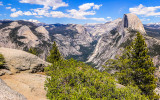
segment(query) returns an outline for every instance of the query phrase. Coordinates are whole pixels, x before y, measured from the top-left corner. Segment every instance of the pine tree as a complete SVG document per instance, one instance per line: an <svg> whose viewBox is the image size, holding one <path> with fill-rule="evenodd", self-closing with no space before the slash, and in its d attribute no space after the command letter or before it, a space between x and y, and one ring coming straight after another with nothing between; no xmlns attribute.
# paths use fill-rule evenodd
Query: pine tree
<svg viewBox="0 0 160 100"><path fill-rule="evenodd" d="M153 63L152 60L148 54L148 49L144 39L142 35L138 32L134 42L133 41L133 45L131 49L131 56L132 54L131 58L132 62L131 61L131 66L134 71L134 74L133 78L135 82L136 86L137 84L140 89L141 89L143 93L147 95L152 96L154 95L154 91L156 87L156 78L154 76L155 68Z"/></svg>
<svg viewBox="0 0 160 100"><path fill-rule="evenodd" d="M50 54L47 58L47 61L53 64L55 61L58 61L62 59L61 55L59 51L55 41L54 42L52 46L52 49L50 50Z"/></svg>
<svg viewBox="0 0 160 100"><path fill-rule="evenodd" d="M150 99L157 98L154 92L154 91L156 87L156 83L157 79L154 76L155 68L156 68L153 63L152 60L148 54L148 49L144 39L142 35L138 32L137 31L137 35L135 39L130 46L127 46L124 51L124 53L115 60L109 60L113 62L108 62L107 65L108 66L112 69L119 71L115 74L118 78L119 83L120 83L127 86L128 85L135 85L139 87L141 89L142 93L150 97Z"/></svg>

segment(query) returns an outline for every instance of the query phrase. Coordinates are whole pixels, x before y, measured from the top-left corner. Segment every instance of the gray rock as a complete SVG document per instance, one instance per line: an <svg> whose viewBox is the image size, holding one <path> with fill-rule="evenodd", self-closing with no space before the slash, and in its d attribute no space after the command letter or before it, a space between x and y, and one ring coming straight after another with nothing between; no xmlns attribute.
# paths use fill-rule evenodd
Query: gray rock
<svg viewBox="0 0 160 100"><path fill-rule="evenodd" d="M51 33L54 35L52 36L56 42L58 46L60 51L64 57L66 57L70 55L76 55L80 56L84 54L83 53L80 47L81 46L89 48L90 47L92 42L93 42L93 38L89 32L88 32L84 26L76 24L69 24L65 25L61 24L63 25L59 24L64 27L60 27L56 26L58 27L51 26L49 26L54 28L49 31L52 31L56 33ZM63 33L64 34L59 34L59 33ZM56 30L58 31L53 31Z"/></svg>
<svg viewBox="0 0 160 100"><path fill-rule="evenodd" d="M29 27L25 25L25 26L20 27L20 29L18 31L17 35L25 38L21 39L18 40L21 41L23 43L27 44L31 47L34 47L39 44L39 42L37 36L33 34Z"/></svg>
<svg viewBox="0 0 160 100"><path fill-rule="evenodd" d="M47 59L46 58L48 55L53 42L54 41L56 41L60 51L63 56L65 57L73 55L76 56L83 56L86 51L81 49L86 48L90 48L92 47L91 43L93 42L93 38L92 36L87 30L84 26L76 24L51 24L47 24L43 26L38 26L40 25L27 21L18 20L16 21L11 21L11 20L6 23L5 25L6 21L0 21L2 23L0 29L0 46L3 47L16 49L23 50L27 51L29 48L35 48L37 49L39 54L38 56L43 59Z"/></svg>
<svg viewBox="0 0 160 100"><path fill-rule="evenodd" d="M128 14L124 14L123 21L122 20L123 23L122 24L124 28L129 28L135 30L136 30L142 33L146 33L142 23L141 21L137 16L137 15L130 13Z"/></svg>
<svg viewBox="0 0 160 100"><path fill-rule="evenodd" d="M127 43L128 45L127 40L132 41L136 34L136 32L131 32L134 31L132 30L141 32L144 36L146 40L148 47L152 47L155 43L159 45L160 45L160 40L156 39L146 35L146 33L144 29L143 25L138 17L134 14L125 14L123 19L122 22L119 22L116 27L115 30L116 30L113 35L113 32L110 32L102 35L96 46L96 47L93 53L89 58L87 62L92 62L98 66L96 67L98 67L105 64L105 62L109 59L114 59L115 56L121 54L124 48L122 45L122 44ZM153 61L156 63L158 59L155 56L155 59Z"/></svg>
<svg viewBox="0 0 160 100"><path fill-rule="evenodd" d="M5 25L5 23L3 24L4 21L2 21L2 24L0 28L0 46L3 47L17 49L21 50L25 50L25 51L32 47L33 48L37 48L37 49L42 51L40 53L39 51L39 56L44 59L45 59L48 54L51 44L50 37L49 39L49 34L43 34L43 30L45 30L45 28L39 27L38 29L38 26L30 22L24 21L8 21ZM41 28L42 30L39 29ZM47 30L46 33L48 32ZM37 32L36 30L37 28Z"/></svg>
<svg viewBox="0 0 160 100"><path fill-rule="evenodd" d="M11 75L12 73L12 72L6 69L0 69L0 76L4 75L8 74L6 75Z"/></svg>
<svg viewBox="0 0 160 100"><path fill-rule="evenodd" d="M9 87L8 87L4 81L0 79L0 100L27 100L23 95L13 90Z"/></svg>
<svg viewBox="0 0 160 100"><path fill-rule="evenodd" d="M35 29L35 30L40 33L45 37L44 40L47 41L49 40L49 32L42 26L40 26Z"/></svg>
<svg viewBox="0 0 160 100"><path fill-rule="evenodd" d="M108 22L104 24L85 24L84 26L90 34L91 34L95 37L98 37L99 38L104 34L108 33L115 28L116 28L119 22L123 20L120 18L117 19L113 21L109 22Z"/></svg>
<svg viewBox="0 0 160 100"><path fill-rule="evenodd" d="M40 72L44 70L44 67L48 66L49 63L48 63L36 56L32 54L28 53L24 51L13 49L0 47L0 53L4 56L6 63L6 64L10 71L14 73L15 72L23 71L28 70L31 72Z"/></svg>

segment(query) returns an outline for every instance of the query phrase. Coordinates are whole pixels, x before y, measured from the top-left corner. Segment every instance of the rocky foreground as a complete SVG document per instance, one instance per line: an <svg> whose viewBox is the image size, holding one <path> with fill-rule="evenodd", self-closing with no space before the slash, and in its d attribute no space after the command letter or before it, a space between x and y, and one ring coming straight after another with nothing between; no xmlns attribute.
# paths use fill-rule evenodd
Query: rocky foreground
<svg viewBox="0 0 160 100"><path fill-rule="evenodd" d="M3 54L3 55L5 59L5 67L1 68L0 69L0 100L46 100L46 92L44 89L44 84L46 76L44 75L39 74L35 74L35 73L44 71L44 67L48 66L49 64L49 63L32 54L28 53L24 51L13 49L6 48L0 47L0 53Z"/></svg>
<svg viewBox="0 0 160 100"><path fill-rule="evenodd" d="M21 94L13 90L8 86L7 85L4 81L0 79L0 100L27 100L26 97L25 97Z"/></svg>
<svg viewBox="0 0 160 100"><path fill-rule="evenodd" d="M44 84L46 76L44 75L37 74L25 73L18 73L20 74L10 75L5 75L0 77L3 80L0 80L0 100L47 100L46 97L46 91L44 89Z"/></svg>

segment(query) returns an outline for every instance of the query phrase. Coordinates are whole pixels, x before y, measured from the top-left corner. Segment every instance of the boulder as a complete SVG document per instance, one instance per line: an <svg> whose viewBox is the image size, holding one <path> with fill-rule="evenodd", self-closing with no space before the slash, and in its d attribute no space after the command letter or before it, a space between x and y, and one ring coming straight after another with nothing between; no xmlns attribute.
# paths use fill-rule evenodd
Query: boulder
<svg viewBox="0 0 160 100"><path fill-rule="evenodd" d="M24 51L13 49L0 47L0 53L4 56L6 63L6 65L10 71L14 73L15 72L25 71L28 70L30 72L40 72L44 70L44 67L48 66L50 64L48 63L36 56L32 54L28 53Z"/></svg>
<svg viewBox="0 0 160 100"><path fill-rule="evenodd" d="M7 75L11 75L12 73L12 72L6 69L0 69L0 76Z"/></svg>

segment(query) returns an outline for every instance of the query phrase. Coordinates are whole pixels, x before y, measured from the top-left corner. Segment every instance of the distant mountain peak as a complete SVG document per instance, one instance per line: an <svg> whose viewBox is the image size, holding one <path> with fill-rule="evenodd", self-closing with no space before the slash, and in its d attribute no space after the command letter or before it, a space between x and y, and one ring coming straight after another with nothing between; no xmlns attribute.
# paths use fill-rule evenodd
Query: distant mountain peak
<svg viewBox="0 0 160 100"><path fill-rule="evenodd" d="M139 31L142 33L146 33L142 23L141 20L137 17L138 16L132 13L128 13L130 14L124 14L123 21L123 26L124 28L128 28Z"/></svg>

